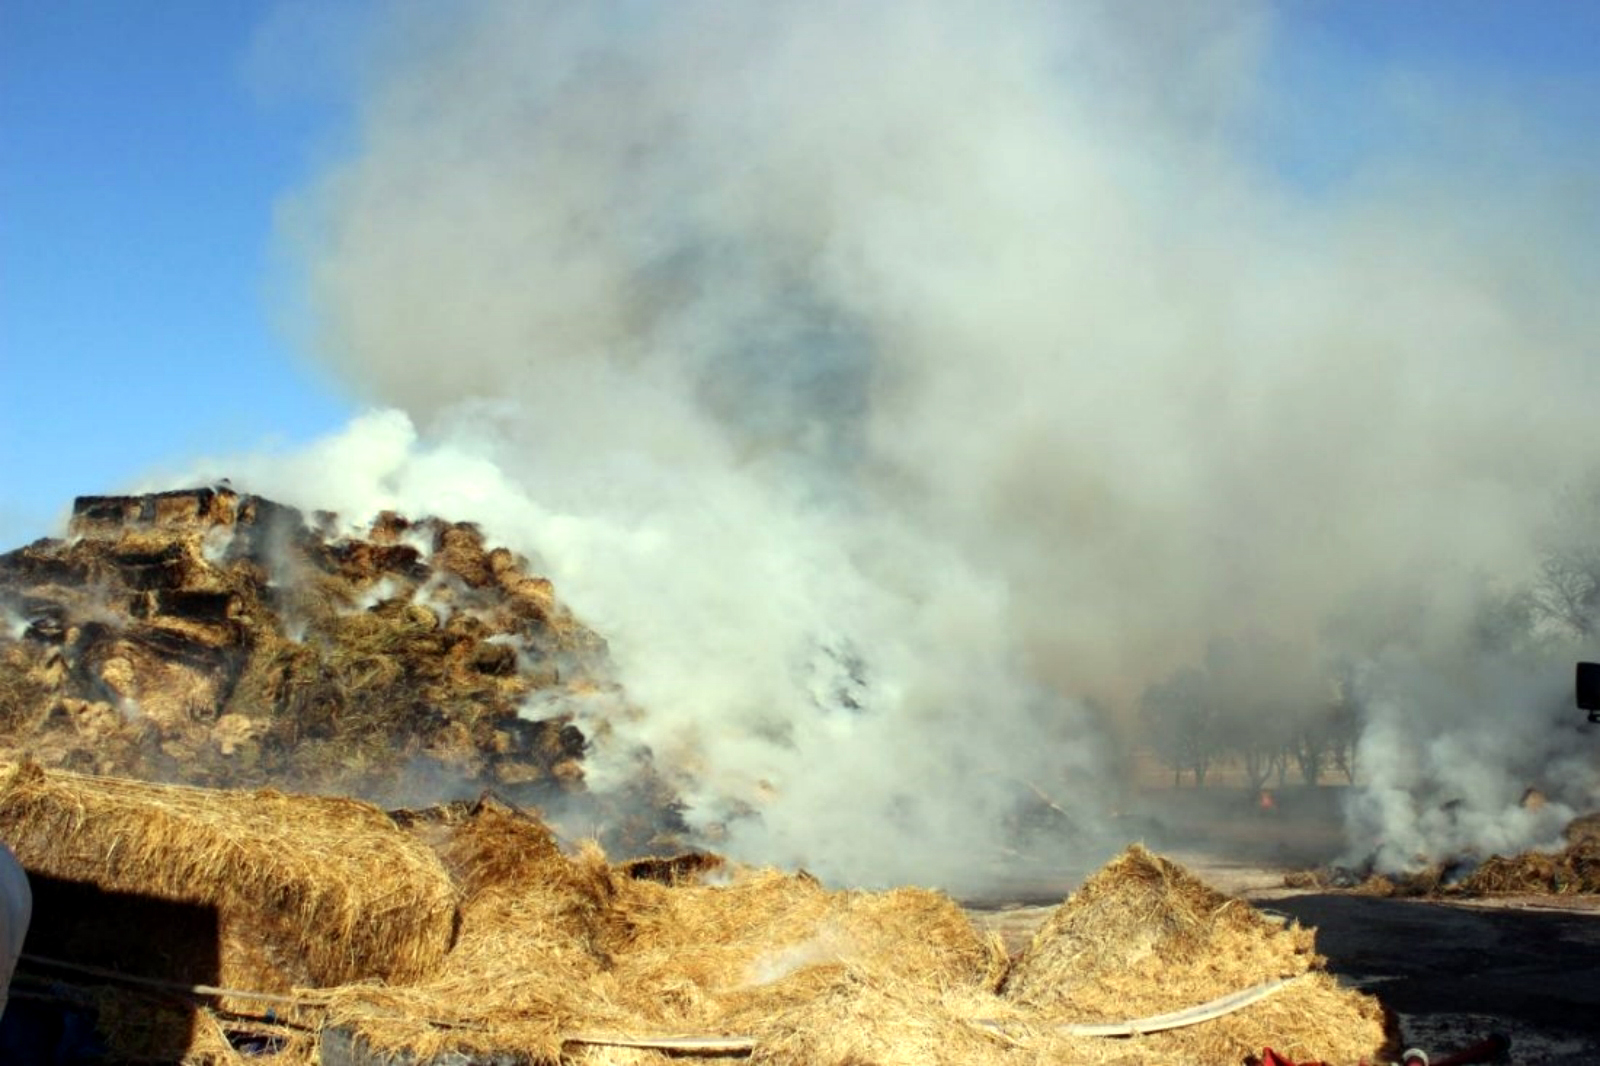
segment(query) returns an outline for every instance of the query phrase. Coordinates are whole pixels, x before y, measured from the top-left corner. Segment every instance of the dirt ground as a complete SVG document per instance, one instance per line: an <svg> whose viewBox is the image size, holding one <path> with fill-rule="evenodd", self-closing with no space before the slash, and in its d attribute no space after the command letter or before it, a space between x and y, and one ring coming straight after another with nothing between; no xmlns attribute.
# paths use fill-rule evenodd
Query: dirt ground
<svg viewBox="0 0 1600 1066"><path fill-rule="evenodd" d="M1386 899L1283 887L1283 874L1337 859L1343 844L1338 829L1338 789L1318 789L1282 796L1277 811L1264 815L1236 792L1199 796L1189 789L1150 798L1137 823L1141 838L1221 890L1317 929L1317 945L1338 978L1375 994L1395 1014L1405 1047L1421 1047L1435 1058L1499 1031L1511 1038L1510 1062L1522 1066L1592 1066L1600 1061L1600 897L1515 897L1455 902ZM1052 875L1038 871L969 903L969 911L981 925L999 932L1015 952L1083 875L1063 868Z"/></svg>

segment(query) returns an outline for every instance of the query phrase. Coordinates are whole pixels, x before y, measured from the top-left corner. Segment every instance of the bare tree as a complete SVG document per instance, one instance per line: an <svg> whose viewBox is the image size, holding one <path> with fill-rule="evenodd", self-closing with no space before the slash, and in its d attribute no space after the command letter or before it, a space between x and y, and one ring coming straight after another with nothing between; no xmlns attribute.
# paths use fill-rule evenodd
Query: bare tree
<svg viewBox="0 0 1600 1066"><path fill-rule="evenodd" d="M1357 668L1350 660L1343 660L1334 665L1331 673L1332 697L1326 707L1325 716L1326 759L1331 766L1345 777L1347 783L1354 784L1356 773L1356 746L1362 730L1363 720L1358 694Z"/></svg>
<svg viewBox="0 0 1600 1066"><path fill-rule="evenodd" d="M1190 667L1177 671L1162 682L1149 686L1140 699L1140 715L1145 728L1147 741L1157 756L1174 774L1174 786L1180 785L1184 771L1193 774L1195 786L1201 787L1218 750L1215 710L1207 688L1205 676L1200 670Z"/></svg>
<svg viewBox="0 0 1600 1066"><path fill-rule="evenodd" d="M1270 749L1251 739L1246 739L1242 742L1237 742L1233 750L1239 757L1246 774L1246 792L1257 793L1264 787L1273 770L1275 753Z"/></svg>
<svg viewBox="0 0 1600 1066"><path fill-rule="evenodd" d="M1600 477L1595 477L1585 487L1567 490L1558 501L1552 518L1540 533L1541 556L1540 575L1533 593L1534 607L1539 614L1580 638L1593 637L1600 628Z"/></svg>
<svg viewBox="0 0 1600 1066"><path fill-rule="evenodd" d="M1316 786L1329 755L1330 745L1328 731L1323 716L1319 714L1302 723L1294 736L1291 752L1305 785Z"/></svg>
<svg viewBox="0 0 1600 1066"><path fill-rule="evenodd" d="M1218 706L1219 729L1223 747L1237 758L1245 774L1247 791L1260 792L1274 772L1285 773L1284 754L1296 729L1297 691L1302 680L1293 675L1295 659L1280 643L1269 638L1256 637L1244 640L1216 640L1208 646L1205 659L1207 684Z"/></svg>
<svg viewBox="0 0 1600 1066"><path fill-rule="evenodd" d="M1585 552L1563 552L1547 556L1541 563L1541 574L1535 594L1541 614L1567 628L1580 639L1592 636L1600 619L1600 550Z"/></svg>

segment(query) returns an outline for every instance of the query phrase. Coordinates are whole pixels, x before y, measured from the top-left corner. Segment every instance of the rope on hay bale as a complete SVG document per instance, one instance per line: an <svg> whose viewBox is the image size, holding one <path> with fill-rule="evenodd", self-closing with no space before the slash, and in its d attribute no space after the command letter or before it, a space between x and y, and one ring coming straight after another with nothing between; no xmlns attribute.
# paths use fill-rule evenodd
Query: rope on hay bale
<svg viewBox="0 0 1600 1066"><path fill-rule="evenodd" d="M23 962L116 982L201 997L222 997L300 1007L322 1007L328 1005L325 997L300 995L294 996L266 993L192 983L153 979L125 973L109 968L90 966L24 952L18 957Z"/></svg>

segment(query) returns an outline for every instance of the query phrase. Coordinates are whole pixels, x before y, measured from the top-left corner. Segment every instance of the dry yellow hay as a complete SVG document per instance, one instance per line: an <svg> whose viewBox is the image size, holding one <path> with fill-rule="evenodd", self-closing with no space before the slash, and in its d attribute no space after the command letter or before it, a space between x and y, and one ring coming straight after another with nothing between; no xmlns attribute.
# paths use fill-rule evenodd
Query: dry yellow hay
<svg viewBox="0 0 1600 1066"><path fill-rule="evenodd" d="M377 808L351 800L287 795L273 791L229 792L81 776L25 763L6 771L0 783L0 833L32 873L96 885L101 890L214 908L217 922L217 973L192 976L229 987L269 991L372 979L407 981L435 970L452 943L457 893L441 863L427 848L401 831Z"/></svg>
<svg viewBox="0 0 1600 1066"><path fill-rule="evenodd" d="M687 1027L699 1024L760 1034L773 1011L789 1007L817 973L853 971L886 984L918 983L933 988L994 988L1006 961L996 938L982 938L959 908L944 895L910 887L883 893L828 891L807 875L787 875L768 870L743 872L726 885L665 887L649 882L619 883L617 909L624 917L626 940L613 948L617 977L638 992L634 1008L662 1027Z"/></svg>
<svg viewBox="0 0 1600 1066"><path fill-rule="evenodd" d="M1318 965L1311 932L1297 926L1284 926L1259 914L1247 904L1215 891L1177 865L1135 845L1094 875L1047 919L1006 979L1005 996L1015 1001L1060 1013L1062 1020L1096 1022L1154 1013L1205 1000L1273 978L1295 976Z"/></svg>
<svg viewBox="0 0 1600 1066"><path fill-rule="evenodd" d="M1458 880L1452 878L1462 865L1460 860L1446 861L1414 872L1390 875L1373 874L1352 889L1356 894L1390 897L1470 897L1504 895L1567 895L1600 893L1600 812L1575 817L1562 831L1567 846L1557 851L1530 851L1509 856L1491 855Z"/></svg>
<svg viewBox="0 0 1600 1066"><path fill-rule="evenodd" d="M909 887L883 893L828 891L806 874L788 875L769 870L740 870L723 885L676 885L617 879L615 906L625 938L614 946L614 978L630 992L630 1006L650 1032L695 1031L746 1035L754 1040L753 1062L827 1065L851 1063L980 1063L1013 1047L1012 1039L975 1023L967 1015L1004 1008L991 994L1006 964L998 939L982 937L954 903L939 893ZM667 1061L616 1048L584 1048L578 1061L600 1064Z"/></svg>
<svg viewBox="0 0 1600 1066"><path fill-rule="evenodd" d="M540 1062L560 1062L562 1034L586 1027L637 1029L641 1020L621 1005L628 995L607 973L609 962L601 945L610 939L612 878L602 856L585 855L574 861L561 854L549 830L537 820L494 802L480 802L455 823L439 843L447 865L461 885L460 930L454 949L433 974L408 986L358 985L332 991L328 1019L376 1049L406 1051L423 1058L448 1050L477 1051L516 1050Z"/></svg>
<svg viewBox="0 0 1600 1066"><path fill-rule="evenodd" d="M1460 885L1462 892L1473 895L1513 893L1548 893L1556 876L1557 864L1553 856L1536 853L1526 853L1513 857L1491 856L1479 865Z"/></svg>
<svg viewBox="0 0 1600 1066"><path fill-rule="evenodd" d="M663 1050L575 1040L729 1037L752 1042L751 1062L795 1066L1040 1066L1044 1064L1233 1063L1269 1044L1298 1059L1354 1060L1386 1051L1382 1011L1370 997L1341 988L1322 971L1309 931L1277 922L1209 889L1177 866L1135 846L1092 878L1056 912L1010 971L999 940L982 936L948 897L914 887L879 893L828 890L807 875L703 865L725 883L695 884L692 873L654 882L655 866L610 865L594 845L568 857L539 819L488 799L433 821L408 815L409 834L375 809L346 801L185 789L49 774L25 764L0 785L0 829L36 868L173 898L214 902L231 937L262 936L277 946L256 956L234 942L223 981L261 990L283 980L282 952L294 953L318 990L333 1037L423 1062L448 1051L518 1053L534 1063L610 1066L681 1061ZM1188 1007L1275 977L1294 978L1287 987L1234 1013L1192 1027L1125 1039L1073 1036L1066 1023L1124 1020ZM183 1060L195 1066L239 1063L211 1012L189 1013ZM408 919L395 900L433 898L445 919L434 940L367 942L362 937L396 934ZM280 1066L309 1064L318 1052L307 1036L274 1058ZM304 942L283 939L296 921L311 934ZM459 922L453 946L443 955L452 920Z"/></svg>
<svg viewBox="0 0 1600 1066"><path fill-rule="evenodd" d="M1323 973L1311 931L1264 916L1242 901L1219 894L1175 864L1134 845L1094 875L1049 918L1007 976L1003 995L1057 1023L1115 1021L1184 1008L1272 979L1307 975L1269 998L1211 1023L1138 1038L1154 1062L1235 1062L1268 1044L1295 1058L1354 1059L1376 1055L1386 1044L1384 1013L1372 997L1340 988Z"/></svg>
<svg viewBox="0 0 1600 1066"><path fill-rule="evenodd" d="M503 807L480 803L440 847L463 892L459 940L437 975L408 987L336 989L330 1017L371 1046L427 1056L446 1050L515 1050L542 1062L559 1062L565 1037L585 1031L640 1035L753 1033L761 1047L784 1048L799 1040L784 1019L836 1000L858 984L920 1003L950 987L987 994L997 982L1005 960L998 944L979 935L952 900L917 888L879 894L827 891L811 877L760 870L735 871L726 885L665 884L629 876L630 865L611 867L592 845L572 859L562 855L541 823ZM567 1046L567 1057L586 1062L650 1061L657 1052L629 1048ZM948 1028L964 1024L936 1011L920 1027ZM973 1029L971 1038L986 1047L997 1037Z"/></svg>
<svg viewBox="0 0 1600 1066"><path fill-rule="evenodd" d="M1600 812L1591 812L1572 819L1563 830L1565 848L1555 851L1530 851L1509 856L1491 855L1458 880L1465 861L1460 857L1404 873L1372 873L1347 890L1354 894L1390 898L1429 897L1469 897L1503 895L1563 895L1600 893ZM1326 870L1286 874L1285 887L1333 888ZM1541 794L1530 788L1524 807Z"/></svg>
<svg viewBox="0 0 1600 1066"><path fill-rule="evenodd" d="M1189 1027L1122 1039L1075 1036L1044 1022L1036 1015L1025 1015L1029 1028L1010 1031L1027 1033L1026 1046L1032 1058L1006 1060L1036 1063L1070 1063L1082 1066L1234 1066L1269 1045L1294 1061L1345 1063L1386 1060L1374 1057L1381 1045L1388 1055L1382 1012L1375 1001L1343 988L1328 974L1315 972L1292 979L1282 990L1234 1014ZM1352 1024L1359 1032L1346 1034L1338 1028Z"/></svg>
<svg viewBox="0 0 1600 1066"><path fill-rule="evenodd" d="M573 1043L572 1035L745 1037L753 1041L752 1062L817 1066L857 1064L1233 1063L1269 1044L1301 1058L1355 1059L1384 1050L1384 1017L1375 999L1341 988L1321 971L1308 931L1283 925L1205 887L1177 866L1135 848L1094 878L1061 909L1019 962L1002 997L993 994L1006 962L997 942L981 937L951 900L917 888L875 893L828 891L808 876L740 869L716 886L636 880L591 849L569 860L536 821L482 804L443 848L464 892L460 940L438 976L405 988L336 990L333 1019L373 1045L426 1057L447 1050L518 1051L541 1063L578 1062L601 1066L675 1061L657 1049ZM1288 987L1231 1015L1183 1029L1124 1040L1068 1035L1064 1022L1115 1021L1187 1007L1277 976L1296 978Z"/></svg>
<svg viewBox="0 0 1600 1066"><path fill-rule="evenodd" d="M1034 1045L977 1023L975 1012L993 1013L996 1008L991 994L941 989L937 981L898 980L852 966L833 966L813 970L792 980L789 1001L771 1003L759 1025L759 1039L752 1063L817 1066L983 1066L990 1063L1030 1063L1038 1061Z"/></svg>

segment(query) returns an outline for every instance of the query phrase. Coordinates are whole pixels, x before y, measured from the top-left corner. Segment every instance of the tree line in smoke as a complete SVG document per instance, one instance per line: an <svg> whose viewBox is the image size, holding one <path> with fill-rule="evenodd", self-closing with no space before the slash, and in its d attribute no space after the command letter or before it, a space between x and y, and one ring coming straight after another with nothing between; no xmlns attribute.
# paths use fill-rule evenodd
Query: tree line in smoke
<svg viewBox="0 0 1600 1066"><path fill-rule="evenodd" d="M1366 699L1396 648L1410 651L1439 637L1423 634L1425 610L1412 604L1411 613L1352 624L1349 618L1330 626L1314 659L1288 639L1266 636L1216 638L1208 642L1200 663L1183 666L1145 688L1137 705L1142 744L1172 773L1175 787L1187 779L1198 788L1218 766L1237 767L1249 792L1296 777L1308 786L1330 777L1356 783L1358 747L1367 718ZM1471 607L1448 638L1449 653L1412 655L1447 673L1452 657L1542 664L1565 671L1573 657L1593 657L1600 648L1600 480L1598 476L1583 488L1567 491L1538 535L1536 569L1530 577L1509 587L1491 585L1479 576Z"/></svg>

